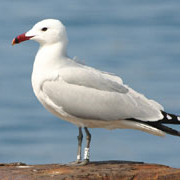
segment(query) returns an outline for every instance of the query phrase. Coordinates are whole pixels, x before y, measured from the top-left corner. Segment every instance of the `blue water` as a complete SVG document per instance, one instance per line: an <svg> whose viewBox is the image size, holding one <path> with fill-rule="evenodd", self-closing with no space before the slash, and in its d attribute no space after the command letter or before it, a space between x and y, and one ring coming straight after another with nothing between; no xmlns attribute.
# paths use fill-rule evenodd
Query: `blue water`
<svg viewBox="0 0 180 180"><path fill-rule="evenodd" d="M124 82L136 90L157 101L163 105L168 112L180 114L180 12L180 1L176 0L153 0L149 1L135 0L120 0L106 1L102 0L96 1L95 0L87 1L82 0L76 1L59 0L49 1L25 1L21 0L13 1L7 0L1 2L0 9L0 123L0 162L14 162L19 161L32 164L53 163L65 163L74 160L76 156L77 142L76 137L78 132L75 126L65 121L59 120L44 109L36 99L33 93L30 80L33 62L38 46L35 42L29 41L13 47L11 45L11 41L15 36L28 30L38 21L47 18L55 18L59 19L66 25L69 39L68 53L71 57L76 56L82 61L89 65L105 71L114 73L122 77ZM92 139L91 160L121 160L142 161L152 163L159 163L180 168L180 138L168 135L164 138L158 137L134 130L115 130L111 131L103 129L91 129ZM172 126L174 127L180 130L179 126Z"/></svg>

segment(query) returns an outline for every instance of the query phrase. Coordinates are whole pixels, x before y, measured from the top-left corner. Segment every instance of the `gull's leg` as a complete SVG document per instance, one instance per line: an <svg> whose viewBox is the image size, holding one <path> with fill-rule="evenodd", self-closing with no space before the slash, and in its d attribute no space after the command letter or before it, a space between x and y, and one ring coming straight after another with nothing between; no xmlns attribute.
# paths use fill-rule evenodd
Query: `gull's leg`
<svg viewBox="0 0 180 180"><path fill-rule="evenodd" d="M81 160L81 151L82 147L81 149L82 145L83 136L82 129L83 128L79 127L79 135L77 136L78 140L78 147L77 160L78 164Z"/></svg>
<svg viewBox="0 0 180 180"><path fill-rule="evenodd" d="M84 158L83 162L79 163L82 165L85 165L89 163L90 151L89 153L91 139L91 135L90 132L89 132L87 127L84 128L84 129L86 133L86 143L87 143L85 148L84 151Z"/></svg>
<svg viewBox="0 0 180 180"><path fill-rule="evenodd" d="M80 166L83 165L87 165L89 162L89 157L90 153L89 152L91 137L91 135L87 128L87 127L84 128L86 135L86 146L84 150L84 159L85 160L81 161L81 151L82 141L83 137L82 128L79 128L79 134L77 138L78 138L78 150L77 157L77 161L70 163L72 165L76 165Z"/></svg>
<svg viewBox="0 0 180 180"><path fill-rule="evenodd" d="M79 135L77 136L78 142L78 146L77 159L76 161L70 163L70 165L75 165L81 163L81 150L82 148L81 149L82 145L83 136L82 129L83 128L79 127Z"/></svg>

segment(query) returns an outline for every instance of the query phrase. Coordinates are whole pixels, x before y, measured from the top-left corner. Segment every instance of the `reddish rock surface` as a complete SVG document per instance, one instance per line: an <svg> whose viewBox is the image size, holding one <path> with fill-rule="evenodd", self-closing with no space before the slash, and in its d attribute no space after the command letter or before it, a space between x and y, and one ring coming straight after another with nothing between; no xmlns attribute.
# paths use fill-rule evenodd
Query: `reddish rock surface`
<svg viewBox="0 0 180 180"><path fill-rule="evenodd" d="M112 161L108 161L104 162L92 162L88 165L84 166L71 166L58 164L36 165L28 165L21 163L4 164L0 164L0 180L62 180L73 180L71 179L80 180L180 180L180 169L177 169L162 165L152 164L148 164L136 162Z"/></svg>

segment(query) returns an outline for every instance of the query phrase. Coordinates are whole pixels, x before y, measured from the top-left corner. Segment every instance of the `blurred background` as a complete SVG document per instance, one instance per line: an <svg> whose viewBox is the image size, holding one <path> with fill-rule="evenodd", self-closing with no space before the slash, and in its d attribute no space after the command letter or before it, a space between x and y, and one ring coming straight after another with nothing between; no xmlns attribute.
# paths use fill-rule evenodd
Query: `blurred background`
<svg viewBox="0 0 180 180"><path fill-rule="evenodd" d="M38 48L38 44L32 41L25 42L19 45L12 47L11 42L14 37L29 30L36 22L46 18L55 18L60 20L65 24L67 31L69 40L68 53L70 57L77 56L79 60L90 66L121 76L125 83L139 92L159 102L165 107L166 111L171 113L180 114L180 1L176 0L153 0L149 1L137 0L114 0L110 1L102 0L93 0L89 1L83 0L76 1L58 0L51 1L33 0L29 1L17 0L15 1L8 0L1 1L0 10L0 119L0 163L19 162L19 161L30 164L55 163L66 163L75 160L77 147L77 137L78 131L75 126L67 122L60 120L46 111L34 96L31 85L31 75L34 58ZM164 138L158 137L134 130L119 130L91 129L92 136L91 151L91 160L118 160L141 161L152 163L158 163L180 168L180 138L168 135ZM180 126L170 126L180 130Z"/></svg>

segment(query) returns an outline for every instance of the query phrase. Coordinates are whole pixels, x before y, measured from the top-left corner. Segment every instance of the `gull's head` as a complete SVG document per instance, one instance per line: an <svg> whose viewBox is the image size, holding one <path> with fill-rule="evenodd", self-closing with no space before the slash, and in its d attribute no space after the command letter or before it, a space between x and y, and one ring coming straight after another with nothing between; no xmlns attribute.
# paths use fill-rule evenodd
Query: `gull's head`
<svg viewBox="0 0 180 180"><path fill-rule="evenodd" d="M12 44L12 45L20 43L27 40L34 40L40 43L40 45L48 45L60 42L64 44L64 46L67 42L67 38L66 31L64 26L59 20L53 19L46 19L44 20L43 20L34 25L29 31L20 35L13 39Z"/></svg>

